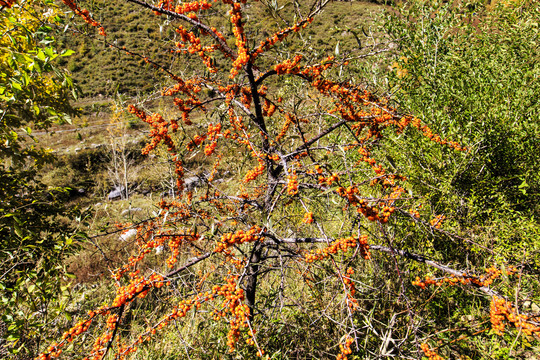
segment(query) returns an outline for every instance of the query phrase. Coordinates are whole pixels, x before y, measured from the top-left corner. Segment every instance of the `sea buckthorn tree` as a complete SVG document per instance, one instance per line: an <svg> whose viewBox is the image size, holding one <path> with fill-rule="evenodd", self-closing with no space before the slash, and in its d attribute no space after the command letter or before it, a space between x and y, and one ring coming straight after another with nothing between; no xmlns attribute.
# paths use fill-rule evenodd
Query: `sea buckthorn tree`
<svg viewBox="0 0 540 360"><path fill-rule="evenodd" d="M174 115L150 111L141 103L129 105L129 111L150 126L150 141L142 151L146 154L164 146L174 161L178 196L161 199L156 217L136 224L119 224L119 231L137 230L131 255L122 266L112 270L113 292L103 305L91 310L39 355L39 359L80 356L85 359L129 359L147 351L153 342L160 344L162 356L177 356L180 348L189 357L225 357L227 352L248 358L257 356L346 359L348 355L438 358L425 325L442 320L422 318L421 311L430 300L416 301L411 296L422 288L458 286L487 301L486 329L501 333L511 325L532 338L540 330L534 317L522 314L506 295L492 289L491 284L516 272L515 268L470 269L464 264L445 265L422 255L429 250L429 242L418 248L402 249L396 228L408 223L445 236L457 246L465 246L468 240L455 238L444 227L445 214L428 214L421 209L422 201L409 192L406 177L393 171L377 150L388 134L401 134L410 129L455 152L467 151L465 146L439 136L413 115L400 113L387 98L371 93L362 82L349 76L346 67L384 49L376 44L358 49L332 49L333 55L316 53L304 32L330 1L261 4L247 1L157 1L127 0L154 16L161 16L176 30L177 38L163 46L165 51L178 53L190 67L189 73L160 65L158 58L120 47L106 37L107 30L75 0L63 0L70 9L99 31L105 43L132 56L141 56L151 66L167 74L171 79L160 94L178 110ZM185 180L195 159L208 165L203 187L186 186ZM254 9L266 6L266 19ZM254 25L265 20L264 32ZM219 17L228 19L226 24L217 26Z"/></svg>

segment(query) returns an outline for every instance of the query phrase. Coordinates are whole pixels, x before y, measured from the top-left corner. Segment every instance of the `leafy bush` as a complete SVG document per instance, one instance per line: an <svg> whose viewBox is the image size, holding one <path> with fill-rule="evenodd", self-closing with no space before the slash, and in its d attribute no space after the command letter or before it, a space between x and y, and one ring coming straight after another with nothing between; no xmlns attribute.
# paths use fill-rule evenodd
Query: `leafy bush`
<svg viewBox="0 0 540 360"><path fill-rule="evenodd" d="M460 157L437 150L425 142L399 142L400 151L391 155L405 159L414 170L408 174L416 189L430 195L432 204L440 211L451 210L459 222L468 225L482 223L509 211L538 215L539 208L536 200L540 187L538 154L540 150L540 141L538 137L540 109L540 59L536 47L539 40L538 25L539 9L532 5L514 6L476 7L471 11L465 6L427 2L415 3L398 14L390 15L386 22L387 31L395 38L399 48L393 67L391 85L396 92L395 100L404 108L420 117L442 135L456 140L468 147L467 153Z"/></svg>
<svg viewBox="0 0 540 360"><path fill-rule="evenodd" d="M55 49L48 22L54 22L59 12L53 1L21 1L6 8L3 1L0 13L0 31L3 35L0 41L0 234L1 241L0 258L0 327L4 328L0 334L0 357L9 353L28 358L34 356L44 340L56 334L52 323L61 324L59 316L64 313L68 293L67 274L62 261L77 248L76 217L80 215L76 208L65 208L58 199L65 189L49 189L41 183L37 171L53 158L50 152L38 146L33 131L45 131L52 125L66 122L74 111L69 104L75 89L70 78L53 66L56 58L69 55L69 52L58 53Z"/></svg>
<svg viewBox="0 0 540 360"><path fill-rule="evenodd" d="M428 251L433 258L444 258L451 263L465 261L485 266L508 263L521 264L521 279L518 290L533 299L537 299L540 252L538 195L540 188L539 136L540 70L538 19L540 11L532 2L503 2L490 6L478 3L428 1L411 3L389 11L384 21L385 29L396 44L394 55L387 63L390 69L388 92L394 94L393 100L401 111L414 113L444 138L453 139L467 147L467 151L457 154L436 146L415 132L407 131L380 145L380 151L395 168L407 177L412 194L417 195L421 213L446 214L445 233L436 233L427 238L419 229L404 227L397 231L408 247L424 243L432 246ZM447 354L454 356L467 354L473 358L489 357L493 350L502 356L526 356L527 339L507 337L499 343L481 336L461 343ZM443 308L451 295L459 305L448 312L457 319L463 316L462 308L477 308L472 312L481 317L482 305L462 294L456 297L445 291L442 296L431 301L433 317L438 316L437 306ZM457 242L448 232L459 235L466 243Z"/></svg>

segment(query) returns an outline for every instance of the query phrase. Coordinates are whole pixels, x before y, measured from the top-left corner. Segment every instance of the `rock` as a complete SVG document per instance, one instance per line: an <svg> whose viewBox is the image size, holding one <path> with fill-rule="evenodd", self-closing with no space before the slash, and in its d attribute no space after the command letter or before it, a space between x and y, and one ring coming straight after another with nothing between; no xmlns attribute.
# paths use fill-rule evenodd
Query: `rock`
<svg viewBox="0 0 540 360"><path fill-rule="evenodd" d="M191 177L184 179L184 186L186 191L190 191L194 189L200 185L201 180L199 177L195 176L193 177Z"/></svg>
<svg viewBox="0 0 540 360"><path fill-rule="evenodd" d="M76 198L82 196L83 196L86 194L86 190L83 188L76 189L72 188L69 188L68 193L70 198Z"/></svg>
<svg viewBox="0 0 540 360"><path fill-rule="evenodd" d="M142 208L129 208L131 209L126 209L122 211L121 215L123 216L130 215L133 213L137 212L142 211Z"/></svg>
<svg viewBox="0 0 540 360"><path fill-rule="evenodd" d="M122 241L130 241L134 239L137 234L137 230L135 229L129 229L120 235L119 239Z"/></svg>
<svg viewBox="0 0 540 360"><path fill-rule="evenodd" d="M531 312L536 315L536 314L540 314L540 308L538 305L531 301L528 300L523 303L523 308L530 312Z"/></svg>
<svg viewBox="0 0 540 360"><path fill-rule="evenodd" d="M116 186L108 195L108 200L115 200L123 198L123 194L125 191L125 187L121 186Z"/></svg>
<svg viewBox="0 0 540 360"><path fill-rule="evenodd" d="M205 173L200 175L191 177L184 179L184 187L185 191L191 191L198 187L202 186L207 180L209 176L210 175Z"/></svg>

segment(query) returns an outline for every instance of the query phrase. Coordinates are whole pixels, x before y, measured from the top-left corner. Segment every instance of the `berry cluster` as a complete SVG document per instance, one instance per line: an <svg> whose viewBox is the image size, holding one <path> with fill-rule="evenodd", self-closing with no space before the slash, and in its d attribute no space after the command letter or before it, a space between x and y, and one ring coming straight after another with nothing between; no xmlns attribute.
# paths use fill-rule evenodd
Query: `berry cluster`
<svg viewBox="0 0 540 360"><path fill-rule="evenodd" d="M287 176L287 193L292 196L298 194L298 177L296 174L292 174Z"/></svg>
<svg viewBox="0 0 540 360"><path fill-rule="evenodd" d="M208 53L214 52L217 47L219 46L215 45L204 47L201 44L201 39L195 35L192 31L186 30L183 26L179 25L176 29L176 31L180 36L182 42L176 42L175 44L178 49L177 52L181 52L185 47L185 43L189 43L187 50L190 54L195 54L199 55L203 63L211 73L216 73L217 69L214 65L213 61L211 57Z"/></svg>
<svg viewBox="0 0 540 360"><path fill-rule="evenodd" d="M424 353L429 360L443 360L443 358L430 349L429 345L425 343L421 343L421 348Z"/></svg>
<svg viewBox="0 0 540 360"><path fill-rule="evenodd" d="M0 0L0 6L7 6L5 7L11 8L12 6L16 1L17 0Z"/></svg>
<svg viewBox="0 0 540 360"><path fill-rule="evenodd" d="M295 117L292 115L288 113L286 114L285 115L285 121L280 132L275 138L275 142L279 142L285 136L291 125L292 124L295 122Z"/></svg>
<svg viewBox="0 0 540 360"><path fill-rule="evenodd" d="M298 65L301 60L302 60L303 56L301 55L296 55L293 60L289 59L288 59L281 63L274 66L274 69L278 75L287 74L295 74L299 73L301 69Z"/></svg>
<svg viewBox="0 0 540 360"><path fill-rule="evenodd" d="M540 326L533 324L530 320L529 316L520 313L512 305L512 303L500 297L494 296L490 305L490 318L493 331L497 334L502 336L505 328L505 320L519 329L526 335L536 334L540 333Z"/></svg>
<svg viewBox="0 0 540 360"><path fill-rule="evenodd" d="M66 6L67 5L76 15L78 15L83 18L84 21L94 27L97 27L99 31L99 35L106 36L106 34L105 30L101 25L100 23L93 19L90 15L89 11L86 9L82 9L76 5L74 1L72 0L62 0ZM8 6L11 6L14 2L13 0L7 2Z"/></svg>
<svg viewBox="0 0 540 360"><path fill-rule="evenodd" d="M442 139L439 135L433 133L431 129L426 125L421 125L420 120L415 117L410 124L415 127L422 131L424 135L432 141L438 143L442 145L446 145L459 151L465 151L468 149L461 146L459 143L447 140Z"/></svg>
<svg viewBox="0 0 540 360"><path fill-rule="evenodd" d="M245 243L253 242L257 241L261 239L257 234L261 233L261 228L254 226L245 232L243 230L239 230L234 233L227 233L222 235L220 240L213 251L217 252L222 252L228 248L234 245Z"/></svg>
<svg viewBox="0 0 540 360"><path fill-rule="evenodd" d="M207 137L210 141L210 143L205 146L204 152L206 156L210 156L214 152L216 147L217 147L217 138L220 133L221 133L221 129L222 127L220 123L214 125L210 123L208 126L208 130L206 135Z"/></svg>
<svg viewBox="0 0 540 360"><path fill-rule="evenodd" d="M442 227L443 222L446 217L443 215L438 215L430 221L430 225L436 228L436 229L440 229L441 225Z"/></svg>
<svg viewBox="0 0 540 360"><path fill-rule="evenodd" d="M127 110L145 122L152 126L152 129L149 136L152 138L151 143L147 144L141 152L145 155L156 148L161 141L168 146L168 152L174 153L176 148L174 142L169 133L169 128L172 132L176 132L178 128L177 121L173 120L169 123L159 114L148 115L143 111L137 108L133 105L129 105Z"/></svg>
<svg viewBox="0 0 540 360"><path fill-rule="evenodd" d="M297 23L289 28L286 28L276 33L271 37L267 38L260 42L259 46L252 51L251 57L253 61L257 56L265 51L270 49L273 45L280 41L284 39L292 32L297 32L306 27L314 20L310 17Z"/></svg>
<svg viewBox="0 0 540 360"><path fill-rule="evenodd" d="M370 221L378 221L382 223L386 223L391 215L394 211L394 207L385 205L385 202L380 202L380 209L374 206L370 206L367 200L358 197L359 189L356 187L349 187L347 188L339 187L336 191L339 195L348 200L349 205L356 207L357 212L361 214L366 217ZM401 189L400 191L394 194L394 196L388 198L392 201L396 199L396 195L401 193Z"/></svg>
<svg viewBox="0 0 540 360"><path fill-rule="evenodd" d="M347 355L351 354L352 352L351 348L350 347L354 341L354 339L350 337L347 337L344 344L339 344L340 349L340 353L336 358L336 360L347 360Z"/></svg>
<svg viewBox="0 0 540 360"><path fill-rule="evenodd" d="M233 33L236 39L237 57L233 63L230 73L230 78L234 78L238 74L238 70L248 63L250 59L246 42L242 21L242 16L241 3L231 2L232 9L229 12L230 16L230 20L233 26Z"/></svg>
<svg viewBox="0 0 540 360"><path fill-rule="evenodd" d="M351 267L349 267L346 272L345 276L343 276L343 281L348 290L347 298L349 307L350 307L351 311L356 311L358 308L358 301L354 298L356 291L355 285L352 279L352 277L354 274L354 269Z"/></svg>
<svg viewBox="0 0 540 360"><path fill-rule="evenodd" d="M157 6L166 10L173 11L179 14L192 13L197 12L201 10L205 10L209 9L212 5L205 0L195 1L188 3L182 3L174 7L171 0L160 0ZM161 15L158 11L156 15Z"/></svg>
<svg viewBox="0 0 540 360"><path fill-rule="evenodd" d="M247 183L256 179L261 175L263 174L266 167L263 160L259 158L258 161L259 165L253 169L248 171L245 176L243 180L244 183Z"/></svg>
<svg viewBox="0 0 540 360"><path fill-rule="evenodd" d="M311 212L306 212L303 219L303 222L307 224L310 224L314 222L313 213Z"/></svg>
<svg viewBox="0 0 540 360"><path fill-rule="evenodd" d="M237 284L238 276L233 276L225 280L228 282L221 286L214 286L212 292L217 295L225 298L222 305L222 311L215 310L213 318L217 321L221 318L224 318L230 315L229 321L230 329L227 338L227 344L231 352L235 350L235 345L239 338L241 333L241 328L248 328L248 319L250 312L249 307L241 302L244 300L244 290L238 287Z"/></svg>
<svg viewBox="0 0 540 360"><path fill-rule="evenodd" d="M277 110L277 106L269 100L265 99L263 107L263 116L268 117L272 117L276 110Z"/></svg>
<svg viewBox="0 0 540 360"><path fill-rule="evenodd" d="M310 263L321 260L330 256L330 255L338 253L338 251L345 252L350 248L358 246L361 254L364 259L370 259L369 246L367 240L367 235L363 235L358 238L350 237L338 239L333 242L327 247L322 249L318 249L312 252L305 254L304 258L306 262Z"/></svg>
<svg viewBox="0 0 540 360"><path fill-rule="evenodd" d="M413 285L421 287L423 289L430 285L441 286L444 284L455 285L459 283L465 285L474 285L480 287L486 286L486 287L491 285L495 279L499 277L503 272L503 271L494 267L489 267L491 268L486 269L486 274L478 277L469 275L465 272L459 277L453 275L450 277L444 277L438 280L432 278L427 275L423 281L418 276L412 283ZM508 275L512 275L516 271L514 267L510 267L504 272Z"/></svg>
<svg viewBox="0 0 540 360"><path fill-rule="evenodd" d="M200 236L194 232L190 232L192 233L188 235L178 236L171 236L169 240L168 245L171 251L171 255L166 261L168 268L172 268L177 261L177 259L180 253L180 245L187 241L194 242L200 238Z"/></svg>
<svg viewBox="0 0 540 360"><path fill-rule="evenodd" d="M331 186L334 182L338 182L339 180L339 175L335 173L332 174L332 175L326 178L319 176L318 180L320 184L324 183L328 186Z"/></svg>

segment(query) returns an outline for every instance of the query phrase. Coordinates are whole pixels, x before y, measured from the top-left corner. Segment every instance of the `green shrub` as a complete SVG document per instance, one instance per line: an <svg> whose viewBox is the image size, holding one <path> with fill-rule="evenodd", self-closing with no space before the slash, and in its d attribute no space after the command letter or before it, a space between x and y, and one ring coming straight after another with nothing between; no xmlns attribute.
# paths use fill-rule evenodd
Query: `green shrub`
<svg viewBox="0 0 540 360"><path fill-rule="evenodd" d="M435 259L443 258L450 263L464 262L478 266L501 266L505 263L521 265L521 279L519 284L506 283L505 287L517 286L518 291L537 299L540 257L539 224L540 164L538 155L540 151L540 81L540 58L538 54L540 9L533 3L517 2L512 5L485 6L479 2L466 4L430 1L416 2L389 12L384 21L384 27L397 45L387 64L389 70L387 91L394 94L393 100L400 111L414 114L444 138L456 141L468 148L459 155L427 140L416 132L408 131L380 144L379 151L385 154L388 164L407 176L412 195L418 196L421 213L444 214L448 217L444 226L445 231L426 235L421 226L396 228L396 236L407 246L425 246L425 253ZM529 339L518 336L499 338L473 330L476 325L466 322L468 337L459 342L441 335L435 336L441 345L440 354L454 358L467 355L472 358L526 356ZM442 310L446 311L445 319L459 319L465 310L481 319L487 315L488 304L455 291L443 290L441 294L435 293L426 309L432 318L438 318ZM428 333L436 332L443 324L434 325L422 329ZM454 299L453 306L448 306L449 298Z"/></svg>
<svg viewBox="0 0 540 360"><path fill-rule="evenodd" d="M408 161L410 183L430 196L432 205L440 211L451 209L458 221L465 224L482 223L511 210L538 215L539 208L536 199L540 190L539 162L540 142L538 137L540 109L540 58L535 48L539 40L537 20L540 14L536 6L477 8L474 13L461 6L416 4L388 17L385 24L388 31L396 40L399 46L390 76L391 89L396 91L396 100L402 108L414 113L444 137L454 139L469 148L460 158L411 135L396 140L394 155Z"/></svg>

